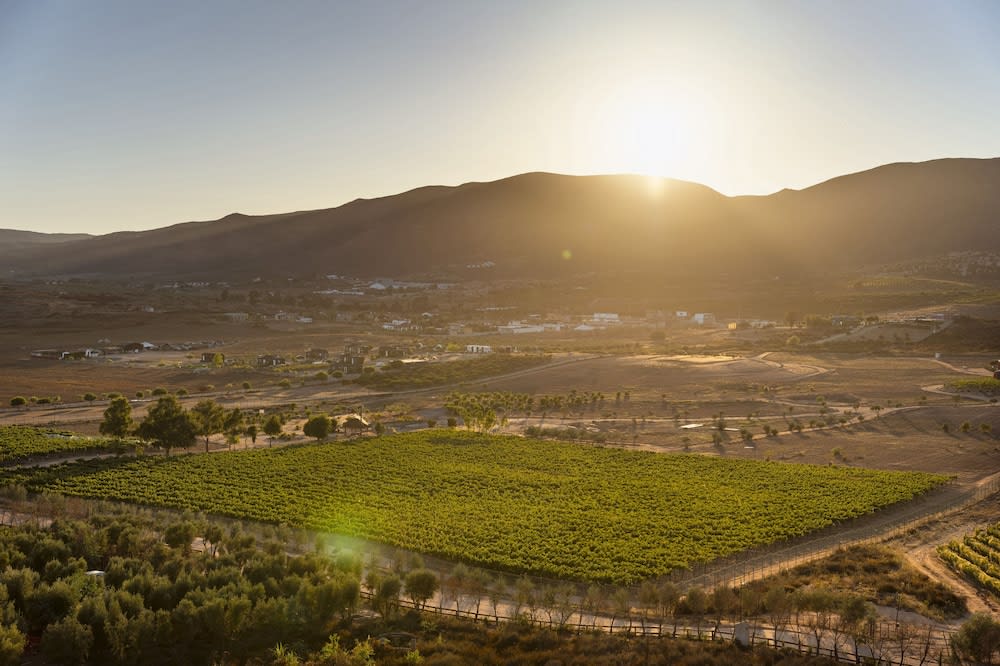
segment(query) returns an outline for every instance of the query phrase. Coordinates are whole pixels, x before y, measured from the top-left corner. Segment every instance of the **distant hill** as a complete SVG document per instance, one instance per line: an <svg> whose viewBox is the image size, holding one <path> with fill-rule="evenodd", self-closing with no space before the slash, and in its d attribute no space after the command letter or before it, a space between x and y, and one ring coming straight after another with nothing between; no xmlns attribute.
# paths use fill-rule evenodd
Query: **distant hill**
<svg viewBox="0 0 1000 666"><path fill-rule="evenodd" d="M73 242L93 238L87 234L48 234L17 230L0 229L0 266L10 266L18 260L20 255L27 250L45 245L52 245Z"/></svg>
<svg viewBox="0 0 1000 666"><path fill-rule="evenodd" d="M371 200L360 199L336 208L262 216L230 215L215 221L185 223L150 231L118 233L45 245L23 246L9 265L22 274L88 274L228 278L268 275L346 274L361 276L549 276L579 272L645 271L682 276L723 273L733 276L791 275L940 255L950 251L1000 249L1000 159L952 159L894 164L836 178L803 190L786 190L767 196L728 197L700 184L635 176L569 176L534 172L487 183L469 183L455 187L432 186ZM495 265L487 270L465 268L488 261ZM10 242L0 231L0 257Z"/></svg>

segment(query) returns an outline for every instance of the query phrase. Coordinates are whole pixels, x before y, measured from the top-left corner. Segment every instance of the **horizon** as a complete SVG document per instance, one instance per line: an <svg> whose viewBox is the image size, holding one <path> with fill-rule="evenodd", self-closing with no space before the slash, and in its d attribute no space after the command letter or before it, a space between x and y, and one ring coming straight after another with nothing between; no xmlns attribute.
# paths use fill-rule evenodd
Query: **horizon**
<svg viewBox="0 0 1000 666"><path fill-rule="evenodd" d="M277 215L335 209L357 201L369 201L397 196L428 187L458 188L466 185L492 183L519 177L537 174L572 177L623 177L683 182L708 187L724 197L733 198L748 196L769 196L784 191L802 191L842 177L858 174L889 166L904 164L918 164L949 160L985 160L1000 159L1000 155L992 157L977 158L961 157L942 157L916 162L896 161L877 165L854 172L835 175L820 181L795 188L782 188L766 193L744 193L728 194L720 191L708 184L667 176L653 176L637 173L604 173L582 174L560 173L549 171L528 171L509 175L490 180L470 180L453 184L430 183L387 194L378 194L367 197L356 197L328 206L290 210L254 211L232 210L210 218L205 217L169 222L160 226L141 229L117 229L99 233L93 233L85 231L57 231L49 232L18 228L0 227L0 231L54 234L88 234L95 237L121 233L148 231L186 224L196 223L215 222L231 215L241 215L249 217L265 217L271 215Z"/></svg>
<svg viewBox="0 0 1000 666"><path fill-rule="evenodd" d="M309 2L291 9L258 2L177 3L167 7L106 0L84 6L0 0L0 73L8 92L0 106L0 228L40 232L108 234L218 219L234 211L252 215L336 207L357 199L381 198L425 186L488 182L536 171L578 176L632 174L698 182L727 196L766 195L785 189L800 190L837 177L893 163L955 158L989 159L1000 154L1000 119L987 111L999 105L1000 49L989 28L1000 23L1000 5L976 0L944 6L929 2L889 2L867 5L717 2L694 6L652 2L510 3L497 8L446 1L423 7L376 2L355 6Z"/></svg>

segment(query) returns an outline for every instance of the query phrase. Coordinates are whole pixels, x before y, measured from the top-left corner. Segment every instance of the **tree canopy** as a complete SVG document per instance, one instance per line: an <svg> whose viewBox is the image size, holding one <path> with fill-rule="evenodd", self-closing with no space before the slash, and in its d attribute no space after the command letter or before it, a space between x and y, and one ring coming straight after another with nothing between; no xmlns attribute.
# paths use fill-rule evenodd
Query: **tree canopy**
<svg viewBox="0 0 1000 666"><path fill-rule="evenodd" d="M198 430L197 426L190 414L178 401L174 396L165 396L160 398L140 424L136 432L142 439L152 442L155 446L164 448L168 456L171 449L176 447L187 448L194 444Z"/></svg>
<svg viewBox="0 0 1000 666"><path fill-rule="evenodd" d="M120 396L113 399L104 413L104 417L99 427L99 432L104 435L119 438L124 438L132 431L134 424L132 417L132 408L127 398Z"/></svg>

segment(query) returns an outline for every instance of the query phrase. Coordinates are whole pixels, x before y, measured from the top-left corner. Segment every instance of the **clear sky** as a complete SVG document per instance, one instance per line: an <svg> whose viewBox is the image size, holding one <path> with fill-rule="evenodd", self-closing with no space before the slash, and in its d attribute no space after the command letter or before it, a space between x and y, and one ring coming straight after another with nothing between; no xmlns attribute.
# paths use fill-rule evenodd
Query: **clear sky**
<svg viewBox="0 0 1000 666"><path fill-rule="evenodd" d="M644 172L701 182L727 194L768 193L895 161L1000 156L1000 1L811 0L752 2L603 2L544 0L377 1L145 0L0 0L0 228L94 233L158 227L182 221L214 219L235 211L253 214L331 207L352 199L392 194L422 185L497 179L529 170L572 174Z"/></svg>

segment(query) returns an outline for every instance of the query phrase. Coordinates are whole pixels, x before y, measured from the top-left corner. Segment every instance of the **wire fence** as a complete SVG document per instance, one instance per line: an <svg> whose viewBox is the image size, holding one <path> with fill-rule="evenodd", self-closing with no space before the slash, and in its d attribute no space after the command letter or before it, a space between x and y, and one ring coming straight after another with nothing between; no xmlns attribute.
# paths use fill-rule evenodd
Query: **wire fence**
<svg viewBox="0 0 1000 666"><path fill-rule="evenodd" d="M515 623L572 633L599 632L651 639L678 639L735 642L745 647L762 646L777 649L791 649L804 654L827 657L841 662L857 664L865 660L879 664L897 664L901 666L920 666L947 663L952 655L952 634L934 626L871 621L851 628L838 624L835 616L807 615L806 624L790 621L777 626L763 622L760 618L748 618L741 621L720 617L669 617L628 612L617 614L599 613L573 606L552 608L535 606L513 613L514 607L479 597L461 595L453 598L451 604L429 601L420 603L401 598L393 602L398 608L491 624ZM363 590L362 597L371 601L371 593Z"/></svg>

